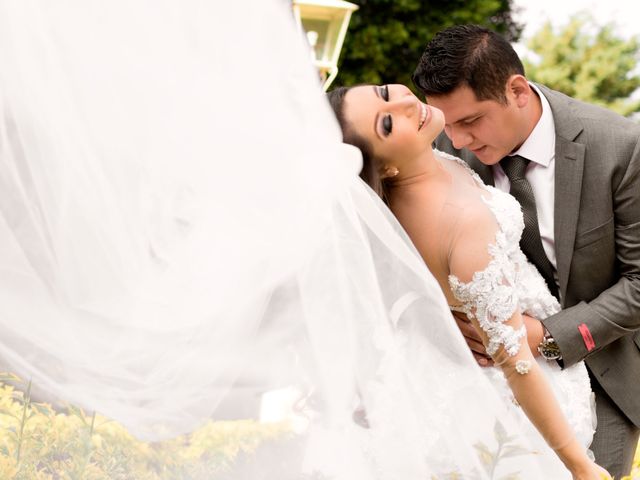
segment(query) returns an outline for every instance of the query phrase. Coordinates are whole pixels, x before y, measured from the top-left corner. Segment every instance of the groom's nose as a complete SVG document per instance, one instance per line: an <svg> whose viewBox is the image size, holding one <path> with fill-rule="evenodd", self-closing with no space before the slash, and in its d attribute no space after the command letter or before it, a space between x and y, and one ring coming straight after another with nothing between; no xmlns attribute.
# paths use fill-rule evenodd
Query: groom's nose
<svg viewBox="0 0 640 480"><path fill-rule="evenodd" d="M467 132L465 128L458 126L449 125L445 125L444 131L451 141L454 148L459 149L463 148L469 145L472 140L472 136Z"/></svg>

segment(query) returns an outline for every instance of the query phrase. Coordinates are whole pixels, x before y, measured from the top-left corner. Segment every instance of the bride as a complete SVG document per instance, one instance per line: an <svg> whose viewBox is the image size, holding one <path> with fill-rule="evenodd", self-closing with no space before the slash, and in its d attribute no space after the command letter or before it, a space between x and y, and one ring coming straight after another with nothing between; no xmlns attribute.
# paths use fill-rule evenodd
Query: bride
<svg viewBox="0 0 640 480"><path fill-rule="evenodd" d="M328 478L349 480L435 478L571 478L561 461L524 430L498 390L483 376L453 321L440 287L391 213L357 176L363 161L358 151L342 144L339 128L322 93L286 0L156 2L148 0L70 0L54 3L44 0L0 1L0 360L3 367L31 380L41 397L65 400L120 421L138 438L154 441L190 431L209 418L258 418L271 391L294 391L295 402L288 406L292 422L288 437L234 467L232 478ZM549 436L558 448L569 446L581 463L587 457L572 436ZM546 431L568 433L564 422L552 408L544 418L554 424ZM534 364L526 378L538 378Z"/></svg>
<svg viewBox="0 0 640 480"><path fill-rule="evenodd" d="M432 149L431 145L444 126L444 117L441 111L418 100L408 88L402 85L342 87L328 93L328 97L342 128L345 141L358 147L363 153L362 177L387 203L407 232L441 287L452 310L467 313L498 368L485 369L498 389L509 397L504 378L515 395L516 411L524 411L551 445L569 445L570 429L559 427L564 423L548 382L552 385L563 412L580 441L588 447L593 435L594 413L591 408L592 396L587 370L583 362L561 371L559 365L540 359L535 363L526 340L526 333L521 314L544 318L560 311L559 302L549 291L543 278L520 250L519 243L524 224L519 204L509 195L485 184L462 160ZM576 474L563 447L554 449L577 478L592 478L587 474ZM531 429L530 435L537 436L537 432ZM572 449L580 450L575 441Z"/></svg>

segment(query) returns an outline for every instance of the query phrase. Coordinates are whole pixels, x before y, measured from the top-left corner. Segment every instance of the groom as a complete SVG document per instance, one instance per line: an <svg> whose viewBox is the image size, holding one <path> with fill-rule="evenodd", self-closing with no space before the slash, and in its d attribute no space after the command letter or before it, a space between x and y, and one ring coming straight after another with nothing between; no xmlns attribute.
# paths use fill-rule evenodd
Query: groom
<svg viewBox="0 0 640 480"><path fill-rule="evenodd" d="M442 110L446 118L445 133L436 142L436 147L462 157L478 172L486 183L511 193L521 202L525 226L520 246L545 278L551 290L561 301L563 311L545 319L525 318L529 342L533 352L567 367L585 359L596 398L598 425L592 446L597 462L617 478L629 472L640 431L640 126L610 111L572 99L560 93L527 81L521 61L509 43L499 35L479 26L454 26L438 33L427 46L413 76L414 83L430 104ZM477 358L486 354L470 326L457 320Z"/></svg>

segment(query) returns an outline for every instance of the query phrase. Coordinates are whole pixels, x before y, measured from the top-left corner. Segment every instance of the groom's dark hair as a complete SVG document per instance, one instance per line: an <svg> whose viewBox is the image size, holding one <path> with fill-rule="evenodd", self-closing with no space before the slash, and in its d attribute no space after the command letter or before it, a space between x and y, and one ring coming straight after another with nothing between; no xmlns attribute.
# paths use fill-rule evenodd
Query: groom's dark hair
<svg viewBox="0 0 640 480"><path fill-rule="evenodd" d="M413 82L418 90L426 97L448 94L459 87L465 85L471 88L478 100L495 100L501 103L506 103L505 87L510 76L516 74L524 75L524 68L517 54L509 42L499 34L478 25L457 25L438 32L427 45L412 76Z"/></svg>

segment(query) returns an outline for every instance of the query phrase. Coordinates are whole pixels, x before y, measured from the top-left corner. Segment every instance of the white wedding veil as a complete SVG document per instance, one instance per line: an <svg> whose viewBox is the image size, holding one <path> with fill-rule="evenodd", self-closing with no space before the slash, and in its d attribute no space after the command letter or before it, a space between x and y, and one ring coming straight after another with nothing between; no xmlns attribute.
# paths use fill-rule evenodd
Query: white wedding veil
<svg viewBox="0 0 640 480"><path fill-rule="evenodd" d="M496 478L520 471L520 478L540 479L539 457L507 416L500 399L475 364L450 315L438 285L389 211L359 178L360 152L342 144L339 129L324 97L304 43L294 25L289 2L281 0L210 1L95 0L0 0L0 367L31 380L43 399L68 401L118 420L140 438L155 440L190 431L209 418L290 419L293 427L285 448L274 448L253 467L244 465L234 478L416 479L421 478Z"/></svg>

